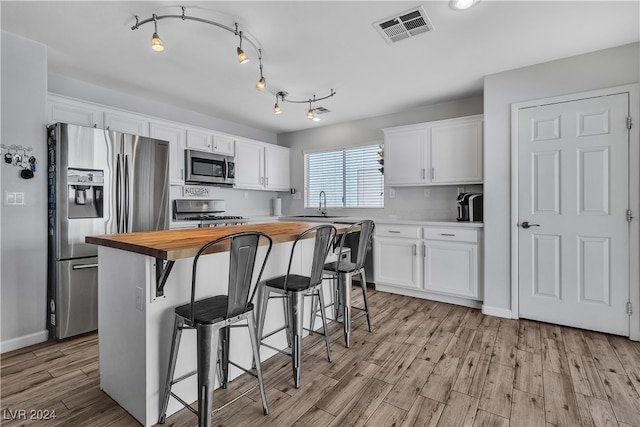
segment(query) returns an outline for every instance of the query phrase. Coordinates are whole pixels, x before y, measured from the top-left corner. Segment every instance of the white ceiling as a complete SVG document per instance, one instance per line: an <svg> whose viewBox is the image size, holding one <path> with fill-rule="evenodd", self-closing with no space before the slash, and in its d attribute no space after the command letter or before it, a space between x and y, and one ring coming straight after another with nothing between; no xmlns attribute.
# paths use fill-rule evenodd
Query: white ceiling
<svg viewBox="0 0 640 427"><path fill-rule="evenodd" d="M484 0L465 12L451 10L448 1L177 1L77 1L63 2L1 1L2 29L48 45L48 72L64 75L94 84L277 133L287 132L402 111L430 104L482 94L483 76L512 69L638 41L640 37L640 1L506 1ZM158 21L158 32L167 50L156 54L149 48L154 25L148 24L132 32L136 14L143 20L153 15L181 14L180 6L186 6L186 14L222 23L232 28L234 21L262 45L267 89L260 93L254 86L259 76L257 55L246 42L243 46L252 59L248 64L239 65L235 54L238 38L231 33L199 22L168 19ZM371 24L420 5L424 7L436 31L388 45ZM282 104L282 115L273 115L276 91L287 90L291 99L304 100L327 95L332 88L338 93L334 97L314 104L332 110L318 123L306 119L307 104Z"/></svg>

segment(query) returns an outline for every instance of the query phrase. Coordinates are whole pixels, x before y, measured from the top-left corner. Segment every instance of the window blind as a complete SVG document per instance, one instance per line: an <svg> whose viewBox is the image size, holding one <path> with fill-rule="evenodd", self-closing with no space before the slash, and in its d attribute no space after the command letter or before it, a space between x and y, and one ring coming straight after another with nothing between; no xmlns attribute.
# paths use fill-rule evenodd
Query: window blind
<svg viewBox="0 0 640 427"><path fill-rule="evenodd" d="M305 153L304 162L305 207L319 207L319 195L322 190L326 193L327 207L365 208L384 208L384 177L380 169L378 152L380 149L378 145L368 145L327 151Z"/></svg>

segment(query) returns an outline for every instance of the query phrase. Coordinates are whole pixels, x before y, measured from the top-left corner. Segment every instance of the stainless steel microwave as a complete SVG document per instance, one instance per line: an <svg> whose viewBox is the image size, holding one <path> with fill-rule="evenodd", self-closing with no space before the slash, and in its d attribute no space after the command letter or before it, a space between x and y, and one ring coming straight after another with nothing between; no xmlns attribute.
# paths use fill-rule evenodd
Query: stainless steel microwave
<svg viewBox="0 0 640 427"><path fill-rule="evenodd" d="M233 157L194 150L187 150L185 152L185 183L190 184L204 184L233 185L235 182L235 162Z"/></svg>

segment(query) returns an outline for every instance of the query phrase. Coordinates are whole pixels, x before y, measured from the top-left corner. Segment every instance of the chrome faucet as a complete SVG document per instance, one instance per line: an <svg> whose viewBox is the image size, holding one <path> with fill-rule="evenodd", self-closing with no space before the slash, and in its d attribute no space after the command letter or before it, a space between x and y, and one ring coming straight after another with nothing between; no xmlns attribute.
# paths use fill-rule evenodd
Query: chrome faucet
<svg viewBox="0 0 640 427"><path fill-rule="evenodd" d="M320 191L319 196L319 210L321 214L321 215L325 216L327 215L327 211L326 204L327 204L326 199L326 195L325 191ZM323 207L322 200L324 197L324 210Z"/></svg>

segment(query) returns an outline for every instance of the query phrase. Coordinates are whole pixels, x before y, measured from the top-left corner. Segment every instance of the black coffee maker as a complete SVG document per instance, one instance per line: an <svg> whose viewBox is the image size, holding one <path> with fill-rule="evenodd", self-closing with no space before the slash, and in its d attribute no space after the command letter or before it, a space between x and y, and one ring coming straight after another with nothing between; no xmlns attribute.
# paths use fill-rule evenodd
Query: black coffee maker
<svg viewBox="0 0 640 427"><path fill-rule="evenodd" d="M457 221L474 222L483 222L483 195L480 193L460 193L456 199L458 214Z"/></svg>

